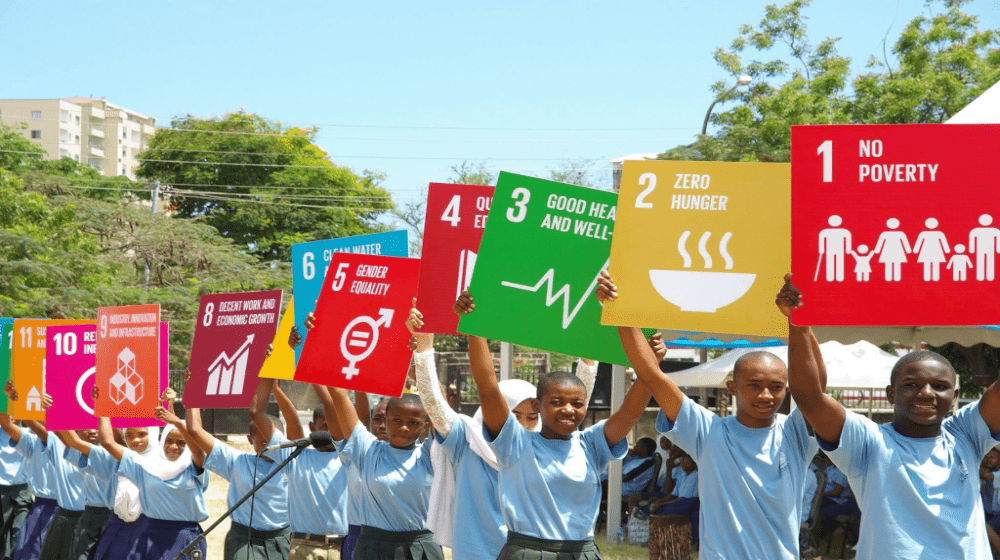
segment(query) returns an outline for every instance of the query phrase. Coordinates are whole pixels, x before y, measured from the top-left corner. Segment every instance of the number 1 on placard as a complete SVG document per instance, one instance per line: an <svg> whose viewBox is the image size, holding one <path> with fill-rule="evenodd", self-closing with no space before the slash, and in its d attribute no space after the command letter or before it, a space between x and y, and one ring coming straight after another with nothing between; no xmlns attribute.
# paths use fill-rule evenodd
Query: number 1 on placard
<svg viewBox="0 0 1000 560"><path fill-rule="evenodd" d="M827 140L822 142L817 149L817 155L823 155L823 182L832 182L832 153L833 147L832 140Z"/></svg>

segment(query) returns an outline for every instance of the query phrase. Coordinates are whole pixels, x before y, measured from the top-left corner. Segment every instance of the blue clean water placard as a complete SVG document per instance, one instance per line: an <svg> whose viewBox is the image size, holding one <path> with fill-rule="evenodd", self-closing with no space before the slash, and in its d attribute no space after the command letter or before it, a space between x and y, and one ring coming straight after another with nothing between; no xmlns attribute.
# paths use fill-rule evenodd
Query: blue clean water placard
<svg viewBox="0 0 1000 560"><path fill-rule="evenodd" d="M400 257L408 257L408 235L406 230L395 231L324 240L292 245L293 294L295 299L294 309L295 325L302 336L306 336L305 320L309 312L313 311L323 285L324 278L333 254L339 252L382 255ZM296 365L300 357L303 344L295 348Z"/></svg>

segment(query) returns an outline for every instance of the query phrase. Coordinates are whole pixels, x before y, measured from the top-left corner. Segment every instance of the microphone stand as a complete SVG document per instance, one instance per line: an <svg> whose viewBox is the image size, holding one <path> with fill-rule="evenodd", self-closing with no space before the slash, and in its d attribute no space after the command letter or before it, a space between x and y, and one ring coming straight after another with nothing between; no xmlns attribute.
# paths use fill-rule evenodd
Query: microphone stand
<svg viewBox="0 0 1000 560"><path fill-rule="evenodd" d="M296 447L289 457L283 461L236 503L200 535L190 543L176 556L174 560L180 560L187 555L192 560L202 560L202 555L201 551L195 549L198 543L206 540L208 534L214 529L223 521L232 515L236 509L240 506L277 474L293 459L300 455L308 445Z"/></svg>

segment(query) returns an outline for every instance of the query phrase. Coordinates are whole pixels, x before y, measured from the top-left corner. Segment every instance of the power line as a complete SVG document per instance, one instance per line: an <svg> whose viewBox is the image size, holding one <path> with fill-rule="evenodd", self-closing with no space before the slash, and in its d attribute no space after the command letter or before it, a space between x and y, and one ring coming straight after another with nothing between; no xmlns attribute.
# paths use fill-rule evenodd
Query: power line
<svg viewBox="0 0 1000 560"><path fill-rule="evenodd" d="M172 189L163 193L169 196L200 195L204 194L213 196L236 197L262 197L276 199L301 200L305 199L314 200L325 200L345 202L359 201L358 202L374 203L393 200L391 196L362 195L357 196L335 195L296 195L261 193L217 193L176 189ZM96 190L106 190L124 192L149 192L150 189L103 187L84 185L64 185L69 188Z"/></svg>

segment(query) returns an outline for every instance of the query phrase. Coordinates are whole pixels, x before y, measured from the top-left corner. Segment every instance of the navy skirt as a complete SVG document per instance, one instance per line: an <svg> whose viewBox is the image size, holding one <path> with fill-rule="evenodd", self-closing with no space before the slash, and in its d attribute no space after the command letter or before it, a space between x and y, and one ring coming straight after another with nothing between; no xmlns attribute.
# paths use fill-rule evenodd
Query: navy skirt
<svg viewBox="0 0 1000 560"><path fill-rule="evenodd" d="M433 541L433 533L428 530L408 531L402 532L388 531L368 526L362 526L361 533L356 546L355 551L359 559L370 560L445 560L441 546Z"/></svg>
<svg viewBox="0 0 1000 560"><path fill-rule="evenodd" d="M145 549L145 542L148 519L143 513L136 521L130 523L123 520L116 514L112 512L110 517L103 529L92 556L93 560L143 560Z"/></svg>
<svg viewBox="0 0 1000 560"><path fill-rule="evenodd" d="M74 535L79 521L83 514L83 511L70 510L59 507L56 514L52 519L43 543L39 557L44 560L74 560L73 553Z"/></svg>
<svg viewBox="0 0 1000 560"><path fill-rule="evenodd" d="M145 541L145 553L140 557L144 560L172 560L181 553L184 548L202 534L202 529L198 523L189 521L177 521L148 518L148 523ZM203 539L195 548L201 552L201 558L205 558L206 550L206 543Z"/></svg>
<svg viewBox="0 0 1000 560"><path fill-rule="evenodd" d="M33 499L26 483L12 486L0 486L0 511L2 515L3 525L0 529L0 559L7 560L11 559L15 549L16 539L25 520Z"/></svg>
<svg viewBox="0 0 1000 560"><path fill-rule="evenodd" d="M341 555L341 560L353 560L353 553L360 535L361 529L361 525L349 525L348 529L348 533L345 538Z"/></svg>
<svg viewBox="0 0 1000 560"><path fill-rule="evenodd" d="M56 500L44 498L36 498L34 502L29 509L28 514L18 535L12 560L37 560L51 521L55 515L58 508Z"/></svg>

